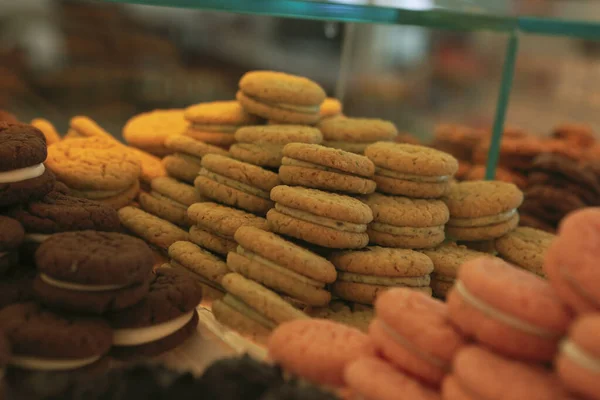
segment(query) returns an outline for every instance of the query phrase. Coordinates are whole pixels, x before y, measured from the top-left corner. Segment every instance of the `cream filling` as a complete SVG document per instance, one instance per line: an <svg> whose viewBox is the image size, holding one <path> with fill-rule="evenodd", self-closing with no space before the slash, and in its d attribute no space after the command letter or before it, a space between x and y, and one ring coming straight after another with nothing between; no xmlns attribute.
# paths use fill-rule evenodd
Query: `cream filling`
<svg viewBox="0 0 600 400"><path fill-rule="evenodd" d="M387 335L389 336L402 347L408 350L419 358L429 363L445 370L449 370L449 364L443 360L430 354L423 351L415 346L409 341L399 334L394 330L380 318L378 319Z"/></svg>
<svg viewBox="0 0 600 400"><path fill-rule="evenodd" d="M245 250L242 246L238 245L236 252L241 255L251 260L259 263L278 272L291 278L302 282L320 289L325 287L325 283L319 282L311 278L304 276L293 271L287 268L281 266L252 252Z"/></svg>
<svg viewBox="0 0 600 400"><path fill-rule="evenodd" d="M51 235L49 234L38 234L33 233L29 234L26 234L23 241L37 243L41 243L51 237Z"/></svg>
<svg viewBox="0 0 600 400"><path fill-rule="evenodd" d="M447 226L465 227L477 227L490 225L503 222L508 220L514 216L517 212L517 209L515 208L502 213L491 216L480 217L478 218L452 218L448 221Z"/></svg>
<svg viewBox="0 0 600 400"><path fill-rule="evenodd" d="M266 199L270 199L270 195L269 192L263 190L221 175L207 170L204 168L198 173L216 182L239 190L252 195Z"/></svg>
<svg viewBox="0 0 600 400"><path fill-rule="evenodd" d="M368 284L372 285L389 286L397 286L399 285L413 287L417 287L428 286L430 282L430 277L426 275L418 277L391 277L375 276L352 273L348 272L338 271L338 280L347 282Z"/></svg>
<svg viewBox="0 0 600 400"><path fill-rule="evenodd" d="M0 172L0 183L10 183L19 182L31 179L36 178L44 174L45 170L45 166L41 163L34 166L2 172Z"/></svg>
<svg viewBox="0 0 600 400"><path fill-rule="evenodd" d="M100 356L95 356L87 358L77 359L51 359L23 356L12 356L9 363L14 366L25 369L34 370L43 370L50 371L69 370L79 368L94 363L102 357Z"/></svg>
<svg viewBox="0 0 600 400"><path fill-rule="evenodd" d="M409 236L413 236L420 235L418 236L429 235L441 231L443 231L444 225L428 227L400 227L378 222L373 222L368 225L373 230L385 233L389 233L394 235Z"/></svg>
<svg viewBox="0 0 600 400"><path fill-rule="evenodd" d="M523 332L534 335L546 338L556 338L561 336L561 333L542 328L513 316L505 313L482 301L468 291L464 284L460 280L456 280L454 287L455 289L466 302L486 315L503 323Z"/></svg>
<svg viewBox="0 0 600 400"><path fill-rule="evenodd" d="M367 224L358 224L336 220L330 218L319 216L300 210L287 207L277 203L275 205L275 209L280 212L291 217L323 226L340 231L358 233L365 233L367 229Z"/></svg>
<svg viewBox="0 0 600 400"><path fill-rule="evenodd" d="M158 200L166 202L175 207L180 208L186 211L187 211L187 206L172 199L168 197L167 196L157 192L155 190L151 190L150 193L151 196Z"/></svg>
<svg viewBox="0 0 600 400"><path fill-rule="evenodd" d="M189 163L191 163L195 165L199 168L201 167L201 159L192 155L186 154L179 152L177 152L173 155Z"/></svg>
<svg viewBox="0 0 600 400"><path fill-rule="evenodd" d="M193 317L195 310L191 311L171 320L160 324L139 328L115 329L113 335L113 344L116 346L134 346L157 341L170 335L177 331L186 325Z"/></svg>
<svg viewBox="0 0 600 400"><path fill-rule="evenodd" d="M286 103L272 102L254 96L250 96L246 94L244 94L254 100L276 108L307 114L314 114L319 113L320 109L320 105L308 106L297 105Z"/></svg>
<svg viewBox="0 0 600 400"><path fill-rule="evenodd" d="M270 330L276 328L277 324L274 322L263 316L255 310L247 305L241 300L229 293L227 293L222 300L224 303L232 308L236 311Z"/></svg>
<svg viewBox="0 0 600 400"><path fill-rule="evenodd" d="M192 123L191 128L196 130L208 132L221 133L233 133L237 132L235 131L241 127L237 125L229 125L223 124L225 125L211 124L200 124Z"/></svg>
<svg viewBox="0 0 600 400"><path fill-rule="evenodd" d="M282 157L282 165L299 167L318 170L323 171L345 175L354 176L358 176L338 169L329 167L300 160L295 159L288 157ZM365 179L369 178L363 177Z"/></svg>
<svg viewBox="0 0 600 400"><path fill-rule="evenodd" d="M441 176L426 176L404 173L399 172L380 167L376 167L376 174L387 177L417 182L436 183L441 183L449 181L450 177L449 175Z"/></svg>
<svg viewBox="0 0 600 400"><path fill-rule="evenodd" d="M92 285L80 284L69 282L62 281L52 278L46 274L40 272L40 279L46 283L57 288L75 291L90 292L98 292L116 290L124 288L129 285Z"/></svg>
<svg viewBox="0 0 600 400"><path fill-rule="evenodd" d="M560 348L561 353L567 357L580 366L596 374L600 374L600 359L591 356L575 343L568 339L561 341Z"/></svg>

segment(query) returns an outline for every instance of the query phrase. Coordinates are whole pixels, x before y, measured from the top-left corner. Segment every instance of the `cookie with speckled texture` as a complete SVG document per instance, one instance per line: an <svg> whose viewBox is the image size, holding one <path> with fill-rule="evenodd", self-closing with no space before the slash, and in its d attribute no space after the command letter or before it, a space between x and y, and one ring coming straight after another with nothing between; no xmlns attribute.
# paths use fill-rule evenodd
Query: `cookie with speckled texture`
<svg viewBox="0 0 600 400"><path fill-rule="evenodd" d="M199 171L201 168L201 164L200 160L193 157L180 154L167 155L162 159L162 163L169 176L181 181L192 184L197 176Z"/></svg>
<svg viewBox="0 0 600 400"><path fill-rule="evenodd" d="M339 148L348 151L362 153L367 146L378 141L391 141L397 136L398 132L394 124L388 121L378 119L356 118L326 118L317 125L323 135L324 141L324 145L328 147Z"/></svg>
<svg viewBox="0 0 600 400"><path fill-rule="evenodd" d="M194 187L178 181L169 177L161 177L152 180L151 185L151 189L156 192L188 207L196 203L206 200L198 194Z"/></svg>
<svg viewBox="0 0 600 400"><path fill-rule="evenodd" d="M486 241L501 237L514 230L519 225L519 215L516 214L511 216L508 220L502 222L483 226L467 227L451 226L449 223L446 227L446 233L448 237L456 240L469 241Z"/></svg>
<svg viewBox="0 0 600 400"><path fill-rule="evenodd" d="M197 275L208 284L214 287L220 288L222 277L229 271L226 264L222 259L207 251L202 249L194 243L183 241L179 241L172 244L168 250L170 259Z"/></svg>
<svg viewBox="0 0 600 400"><path fill-rule="evenodd" d="M165 177L167 173L164 166L159 158L151 154L141 150L134 147L128 147L128 151L135 155L139 160L141 165L141 171L140 180L146 184L150 183L154 179L160 177Z"/></svg>
<svg viewBox="0 0 600 400"><path fill-rule="evenodd" d="M187 216L187 208L186 206L158 193L151 193L141 192L138 197L139 204L144 211L184 228L190 226L190 222Z"/></svg>
<svg viewBox="0 0 600 400"><path fill-rule="evenodd" d="M170 110L156 110L136 115L129 119L123 128L123 137L128 144L160 157L170 154L172 151L165 147L164 142L169 136L180 135L187 129L188 123L185 119L183 110L172 109Z"/></svg>
<svg viewBox="0 0 600 400"><path fill-rule="evenodd" d="M227 151L223 150L222 148L205 143L186 136L173 136L165 139L165 146L174 152L186 154L200 160L205 156L209 154L214 154L227 155Z"/></svg>
<svg viewBox="0 0 600 400"><path fill-rule="evenodd" d="M40 130L44 135L48 146L58 142L62 139L51 122L45 119L41 118L36 118L31 121L30 124Z"/></svg>
<svg viewBox="0 0 600 400"><path fill-rule="evenodd" d="M195 225L189 229L189 240L199 246L222 256L226 256L231 251L235 251L237 244L235 241L222 237L210 231Z"/></svg>
<svg viewBox="0 0 600 400"><path fill-rule="evenodd" d="M543 266L545 253L548 248L555 237L555 235L534 228L522 227L518 227L513 231L506 235L496 240L495 247L500 256L510 262L539 275L544 276Z"/></svg>
<svg viewBox="0 0 600 400"><path fill-rule="evenodd" d="M101 196L94 199L96 201L102 204L110 207L116 210L131 204L137 196L140 191L140 183L137 179L133 184L126 189L117 193L117 194L106 197ZM72 190L70 191L74 196L78 196L78 191ZM84 198L88 197L90 193L95 193L93 192L82 192L86 195L83 196Z"/></svg>
<svg viewBox="0 0 600 400"><path fill-rule="evenodd" d="M242 226L252 226L260 229L267 230L268 224L264 218L236 209L210 202L199 203L194 204L188 208L188 216L193 222L204 229L215 231L220 236L233 240L235 232Z"/></svg>
<svg viewBox="0 0 600 400"><path fill-rule="evenodd" d="M127 206L118 211L119 218L123 226L136 235L140 237L149 243L162 249L166 249L176 241L188 239L188 233L170 222L155 216L135 207Z"/></svg>

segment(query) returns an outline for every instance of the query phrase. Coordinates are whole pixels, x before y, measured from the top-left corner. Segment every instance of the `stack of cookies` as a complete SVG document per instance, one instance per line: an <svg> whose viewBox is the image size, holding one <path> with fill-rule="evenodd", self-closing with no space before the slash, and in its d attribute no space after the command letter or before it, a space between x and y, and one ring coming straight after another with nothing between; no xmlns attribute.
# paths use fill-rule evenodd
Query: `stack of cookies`
<svg viewBox="0 0 600 400"><path fill-rule="evenodd" d="M392 141L397 137L398 133L397 129L392 122L377 119L355 118L331 118L325 119L317 125L323 135L325 146L336 148L359 154L363 154L367 146L376 142L385 141Z"/></svg>

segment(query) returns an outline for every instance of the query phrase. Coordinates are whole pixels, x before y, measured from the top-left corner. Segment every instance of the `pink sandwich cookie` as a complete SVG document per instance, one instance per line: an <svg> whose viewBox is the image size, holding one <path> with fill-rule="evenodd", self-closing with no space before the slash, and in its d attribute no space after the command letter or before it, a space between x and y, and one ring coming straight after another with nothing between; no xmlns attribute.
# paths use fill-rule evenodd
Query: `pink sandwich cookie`
<svg viewBox="0 0 600 400"><path fill-rule="evenodd" d="M442 399L447 400L573 400L553 373L536 364L525 363L503 357L481 347L475 346L468 346L459 351L453 362L453 371L452 375L447 376L442 385Z"/></svg>
<svg viewBox="0 0 600 400"><path fill-rule="evenodd" d="M560 299L578 313L595 312L600 311L600 290L598 290L598 282L600 282L600 269L597 262L600 258L600 208L587 208L570 214L562 221L558 235L548 250L544 262L544 269L550 282Z"/></svg>
<svg viewBox="0 0 600 400"><path fill-rule="evenodd" d="M397 400L401 399L414 400L442 400L437 392L420 384L419 382L399 371L384 361L374 357L364 357L355 361L346 368L345 375L346 382L355 395L355 399L367 400Z"/></svg>
<svg viewBox="0 0 600 400"><path fill-rule="evenodd" d="M381 295L375 303L376 314L377 318L372 322L369 328L369 334L378 351L397 367L431 385L439 385L450 368L453 357L460 348L466 343L460 333L456 331L449 321L446 304L423 294L409 289L392 289Z"/></svg>
<svg viewBox="0 0 600 400"><path fill-rule="evenodd" d="M484 257L465 262L459 270L457 280L448 297L448 304L450 319L459 329L469 337L474 338L502 354L519 359L534 361L551 361L556 351L559 341L566 331L572 317L556 296L549 284L543 279L526 271L519 269L499 259Z"/></svg>
<svg viewBox="0 0 600 400"><path fill-rule="evenodd" d="M569 336L561 344L559 353L555 362L556 369L559 376L563 383L571 390L586 399L595 400L600 400L600 313L596 314L590 314L580 318L573 323L569 331Z"/></svg>
<svg viewBox="0 0 600 400"><path fill-rule="evenodd" d="M373 356L375 351L367 335L356 329L330 321L317 319L306 319L284 323L274 330L268 342L268 347L271 358L286 370L313 383L337 387L342 387L344 383L344 370L349 363L362 356Z"/></svg>

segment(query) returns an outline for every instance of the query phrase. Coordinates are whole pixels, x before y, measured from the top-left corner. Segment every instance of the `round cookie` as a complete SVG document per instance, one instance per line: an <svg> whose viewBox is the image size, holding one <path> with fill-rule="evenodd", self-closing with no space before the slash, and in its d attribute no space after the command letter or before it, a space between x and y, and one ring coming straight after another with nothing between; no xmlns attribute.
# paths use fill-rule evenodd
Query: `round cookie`
<svg viewBox="0 0 600 400"><path fill-rule="evenodd" d="M132 153L139 159L141 166L141 172L140 179L143 183L148 184L154 179L161 177L165 177L167 174L166 170L159 158L151 154L141 150L134 147L129 147L128 151Z"/></svg>
<svg viewBox="0 0 600 400"><path fill-rule="evenodd" d="M153 256L151 250L143 241L123 234L92 231L56 233L41 244L35 256L37 269L39 273L34 283L34 290L40 301L51 306L78 312L85 312L99 314L109 310L123 309L137 303L147 294L153 262Z"/></svg>
<svg viewBox="0 0 600 400"><path fill-rule="evenodd" d="M290 185L296 185L324 190L344 192L358 194L367 194L375 191L376 184L372 179L375 169L373 163L366 157L351 153L314 144L291 143L284 147L282 165L279 170L279 175L283 183Z"/></svg>
<svg viewBox="0 0 600 400"><path fill-rule="evenodd" d="M324 146L336 148L350 152L362 154L368 145L381 141L392 141L398 134L397 128L391 122L378 119L356 118L348 118L329 118L322 121L318 124L318 128L322 131L324 142Z"/></svg>
<svg viewBox="0 0 600 400"><path fill-rule="evenodd" d="M414 199L398 196L388 196L378 193L374 193L361 199L373 212L373 220L368 227L370 242L378 245L403 248L426 248L435 247L445 240L444 226L449 218L449 210L442 200L430 199Z"/></svg>
<svg viewBox="0 0 600 400"><path fill-rule="evenodd" d="M202 249L193 243L186 241L176 241L169 247L168 252L172 265L179 266L194 273L197 279L209 286L222 290L221 283L223 276L229 272L226 264L222 259Z"/></svg>
<svg viewBox="0 0 600 400"><path fill-rule="evenodd" d="M69 370L79 368L94 363L110 350L112 342L112 331L107 323L101 319L63 316L51 312L34 303L22 303L9 306L0 311L0 329L7 337L11 343L13 354L8 364L20 368L38 370Z"/></svg>
<svg viewBox="0 0 600 400"><path fill-rule="evenodd" d="M0 278L11 269L18 262L18 256L15 252L24 240L25 232L22 225L17 220L0 215Z"/></svg>
<svg viewBox="0 0 600 400"><path fill-rule="evenodd" d="M337 281L331 287L332 293L343 299L363 304L373 304L378 296L394 287L407 287L431 295L429 274L433 271L433 264L428 257L416 251L392 248L374 247L369 247L358 251L351 251L335 252L330 255L329 259L335 266L338 271Z"/></svg>
<svg viewBox="0 0 600 400"><path fill-rule="evenodd" d="M113 136L108 132L101 127L93 120L87 117L83 116L76 116L72 118L71 117L69 129L66 135L65 134L65 139L80 138L90 138L94 137L98 138L102 138L113 141L115 140Z"/></svg>
<svg viewBox="0 0 600 400"><path fill-rule="evenodd" d="M499 256L512 263L538 275L545 276L543 269L544 257L547 250L555 237L555 235L536 229L524 227L518 227L513 231L495 241L495 248Z"/></svg>
<svg viewBox="0 0 600 400"><path fill-rule="evenodd" d="M277 174L254 165L246 163L223 156L211 154L202 159L202 168L194 182L196 188L201 195L227 205L238 208L260 215L264 215L274 206L269 197L270 190L280 183Z"/></svg>
<svg viewBox="0 0 600 400"><path fill-rule="evenodd" d="M486 257L469 261L461 266L456 282L448 297L449 314L452 321L468 338L472 338L501 354L528 361L549 361L554 357L560 340L571 321L572 316L556 296L549 283L535 275L514 267L499 259Z"/></svg>
<svg viewBox="0 0 600 400"><path fill-rule="evenodd" d="M366 225L372 221L373 216L370 208L358 200L348 196L344 196L306 188L281 185L271 189L271 199L276 202L275 209L270 210L267 216L271 229L275 232L302 240L320 246L331 248L362 248L368 244L368 236L366 232Z"/></svg>
<svg viewBox="0 0 600 400"><path fill-rule="evenodd" d="M62 139L51 122L45 119L39 118L31 120L30 124L40 130L44 135L48 146L58 142Z"/></svg>
<svg viewBox="0 0 600 400"><path fill-rule="evenodd" d="M146 211L161 218L180 226L188 227L190 224L187 214L188 207L195 203L204 201L203 197L199 195L193 186L178 181L169 177L160 177L152 180L149 193L140 193L138 200L142 208Z"/></svg>
<svg viewBox="0 0 600 400"><path fill-rule="evenodd" d="M170 222L155 216L137 208L130 206L119 209L118 214L121 224L130 231L154 246L164 250L168 249L170 245L177 241L188 239L188 233Z"/></svg>
<svg viewBox="0 0 600 400"><path fill-rule="evenodd" d="M458 169L458 161L450 155L428 147L410 144L381 142L370 145L365 151L365 155L376 165L375 179L377 186L377 190L384 193L419 198L437 198L443 196L448 190L450 181Z"/></svg>
<svg viewBox="0 0 600 400"><path fill-rule="evenodd" d="M184 110L172 109L170 110L156 110L137 115L128 120L123 129L122 133L125 140L129 145L140 149L156 156L162 157L173 152L165 147L164 142L168 137L181 134L187 129L188 123L184 117Z"/></svg>
<svg viewBox="0 0 600 400"><path fill-rule="evenodd" d="M282 152L285 145L291 143L305 143L318 144L322 142L322 133L317 129L312 127L300 125L271 125L269 126L250 126L241 128L236 131L235 136L237 143L230 147L230 152L233 158L253 164L265 167L277 168L281 165L281 161L283 156Z"/></svg>
<svg viewBox="0 0 600 400"><path fill-rule="evenodd" d="M113 353L119 355L155 355L178 345L172 341L164 342L162 341L182 330L189 332L186 328L196 317L196 308L202 300L202 287L195 281L189 279L187 275L170 268L159 268L152 279L148 294L142 301L127 309L111 313L106 316L113 330ZM177 335L179 339L185 340L186 335ZM196 325L190 333L195 331Z"/></svg>
<svg viewBox="0 0 600 400"><path fill-rule="evenodd" d="M320 119L319 108L326 97L324 90L316 83L309 79L303 77L272 71L252 71L245 74L239 82L239 90L235 96L246 111L264 118L286 123L310 125L316 123Z"/></svg>
<svg viewBox="0 0 600 400"><path fill-rule="evenodd" d="M341 103L337 98L327 97L323 102L320 107L320 115L321 119L329 118L339 116L342 114L343 107Z"/></svg>
<svg viewBox="0 0 600 400"><path fill-rule="evenodd" d="M69 193L73 196L92 200L117 210L132 203L140 191L141 186L139 180L135 180L129 187L123 190L93 191L81 191L74 189L70 189Z"/></svg>
<svg viewBox="0 0 600 400"><path fill-rule="evenodd" d="M8 206L33 200L42 197L54 187L55 177L43 164L47 155L47 148L44 136L38 129L32 126L23 124L8 124L0 121L0 207Z"/></svg>
<svg viewBox="0 0 600 400"><path fill-rule="evenodd" d="M310 306L325 306L331 301L331 294L325 289L325 285L334 282L336 278L335 267L325 259L284 239L277 235L251 226L242 226L235 232L235 239L239 246L227 255L227 264L230 270L263 284L267 287Z"/></svg>
<svg viewBox="0 0 600 400"><path fill-rule="evenodd" d="M270 358L282 366L286 370L313 383L341 387L344 383L344 369L359 357L375 355L375 351L367 335L356 329L326 320L313 319L289 322L278 327L269 338L268 347Z"/></svg>

